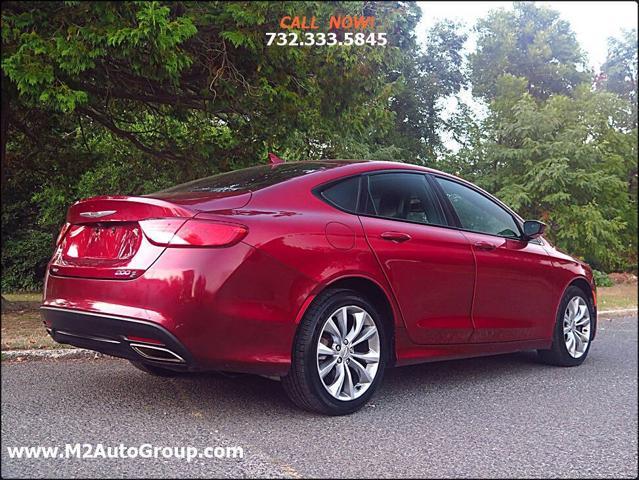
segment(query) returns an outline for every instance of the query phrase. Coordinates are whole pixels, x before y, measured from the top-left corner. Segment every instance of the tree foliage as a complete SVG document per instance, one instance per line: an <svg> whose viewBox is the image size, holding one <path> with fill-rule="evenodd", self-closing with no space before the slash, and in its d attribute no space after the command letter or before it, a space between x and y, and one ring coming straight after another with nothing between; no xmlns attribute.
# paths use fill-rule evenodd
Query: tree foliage
<svg viewBox="0 0 639 480"><path fill-rule="evenodd" d="M429 86L427 95L411 80L413 56L418 53L422 62L429 62L428 53L418 52L414 30L421 12L415 4L398 2L5 2L2 6L2 146L3 238L9 247L3 250L3 288L34 288L40 281L42 270L32 268L33 258L46 259L51 245L30 233L37 230L53 238L68 205L79 198L99 194L140 194L194 178L266 161L266 152L276 151L285 158L361 157L425 161L424 143L419 137L416 142L399 141L397 117L401 107L393 101L402 94L435 102L455 89L445 81ZM388 33L388 48L367 46L331 48L266 47L265 32L279 31L278 22L283 15L312 14L326 22L330 15L375 15L378 29ZM439 42L452 56L459 43L451 30ZM432 118L428 141L437 141L436 118ZM29 249L13 248L14 244L35 241ZM449 68L451 75L459 75L460 63Z"/></svg>
<svg viewBox="0 0 639 480"><path fill-rule="evenodd" d="M548 224L548 237L560 247L586 259L594 265L608 270L623 268L628 260L624 255L629 249L623 234L629 226L627 215L631 206L624 177L624 158L636 158L636 136L621 133L614 127L624 116L624 103L618 96L605 92L592 92L586 84L577 88L572 97L557 94L544 102L536 101L528 91L526 79L503 76L497 86L497 95L491 106L491 113L484 123L487 133L481 140L481 147L461 154L473 154L475 162L462 162L466 169L465 174L475 178L477 183L491 191L527 218L540 219Z"/></svg>
<svg viewBox="0 0 639 480"><path fill-rule="evenodd" d="M624 32L621 38L610 38L608 42L608 55L606 60L601 69L603 74L602 83L603 88L617 94L628 101L629 112L628 125L630 129L637 124L637 85L638 79L637 72L638 68L637 53L637 29L632 29Z"/></svg>
<svg viewBox="0 0 639 480"><path fill-rule="evenodd" d="M410 2L3 2L2 7L2 290L39 288L51 246L69 203L96 194L142 194L205 175L265 162L268 150L288 159L359 158L400 160L431 165L473 178L532 217L546 218L559 245L607 270L636 263L636 134L636 31L610 41L608 59L595 82L585 66L584 56L568 23L552 10L526 2L493 12L476 24L477 48L465 57L466 27L445 19L423 33L427 42L420 48L415 37L421 9ZM339 14L375 16L377 29L388 33L389 45L298 48L266 46L265 32L279 31L278 20L284 15L313 15L322 21ZM488 106L488 118L480 118L462 103L452 117L446 114L443 101L469 86ZM450 133L463 147L453 155L441 136Z"/></svg>
<svg viewBox="0 0 639 480"><path fill-rule="evenodd" d="M545 6L539 6L532 2L515 2L512 10L501 9L493 11L485 18L480 20L475 27L478 36L476 51L470 55L474 94L488 100L495 98L499 79L505 74L526 79L528 92L535 98L545 99L554 94L570 94L576 86L589 80L590 76L586 70L585 57L568 22L560 18L559 13Z"/></svg>
<svg viewBox="0 0 639 480"><path fill-rule="evenodd" d="M462 108L452 121L461 149L445 159L449 169L472 179L504 200L528 218L539 218L549 224L548 235L559 247L607 271L637 266L637 201L636 32L626 32L622 39L610 39L608 59L603 66L604 77L592 78L583 72L583 56L568 23L560 19L557 12L529 3L516 3L512 10L497 10L478 22L479 39L476 52L470 55L473 91L488 101L488 116L479 120Z"/></svg>
<svg viewBox="0 0 639 480"><path fill-rule="evenodd" d="M417 163L430 164L445 151L440 135L445 125L442 114L443 107L440 100L458 92L467 85L467 76L462 67L463 59L461 52L467 38L460 25L449 21L443 21L434 25L427 35L425 50L405 65L400 87L392 100L392 108L395 114L395 127L389 131L393 138L384 140L391 142L399 148L397 159L411 158L411 154L417 154L414 158Z"/></svg>

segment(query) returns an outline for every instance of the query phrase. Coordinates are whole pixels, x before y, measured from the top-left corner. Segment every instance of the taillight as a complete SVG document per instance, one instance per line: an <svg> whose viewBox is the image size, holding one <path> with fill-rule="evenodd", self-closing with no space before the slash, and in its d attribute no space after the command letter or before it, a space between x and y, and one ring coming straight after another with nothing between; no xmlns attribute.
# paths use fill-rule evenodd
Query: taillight
<svg viewBox="0 0 639 480"><path fill-rule="evenodd" d="M61 229L57 237L55 244L56 246L59 245L71 225L70 223L66 222L61 228Z"/></svg>
<svg viewBox="0 0 639 480"><path fill-rule="evenodd" d="M169 244L171 240L179 228L184 224L185 220L184 218L167 218L165 219L153 219L140 221L139 223L145 235L152 243L165 246Z"/></svg>
<svg viewBox="0 0 639 480"><path fill-rule="evenodd" d="M248 232L248 228L242 225L195 219L185 221L182 219L153 219L140 222L142 229L149 240L158 245L173 247L224 247L233 245L243 239Z"/></svg>
<svg viewBox="0 0 639 480"><path fill-rule="evenodd" d="M182 226L171 240L170 246L191 246L214 247L230 246L238 242L247 235L248 230L245 226L234 224L221 223L202 220L189 220Z"/></svg>

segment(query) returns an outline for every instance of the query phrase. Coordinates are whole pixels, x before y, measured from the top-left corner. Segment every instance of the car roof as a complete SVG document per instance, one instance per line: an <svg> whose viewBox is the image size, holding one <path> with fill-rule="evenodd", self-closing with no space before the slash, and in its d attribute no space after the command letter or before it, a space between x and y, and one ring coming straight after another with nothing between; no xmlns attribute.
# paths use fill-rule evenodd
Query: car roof
<svg viewBox="0 0 639 480"><path fill-rule="evenodd" d="M373 172L386 172L394 170L401 171L411 170L424 173L430 173L456 181L482 193L522 220L521 216L498 198L489 192L470 182L454 175L424 166L396 161L348 160L328 159L330 160L314 160L299 162L311 166L320 163L325 167L309 174L297 177L265 189L266 190L282 188L286 188L286 185L296 184L305 188L314 188L346 177Z"/></svg>
<svg viewBox="0 0 639 480"><path fill-rule="evenodd" d="M446 173L435 169L419 165L397 161L385 161L353 159L322 159L297 162L290 162L306 165L310 167L320 164L325 168L315 171L310 174L290 180L291 181L322 183L353 175L377 171L402 170L412 170L420 172L437 174L443 176L457 178L452 175Z"/></svg>
<svg viewBox="0 0 639 480"><path fill-rule="evenodd" d="M352 166L353 169L364 171L382 170L393 169L412 169L427 172L447 174L434 169L420 165L399 161L364 160L348 159L326 159L322 160L312 160L307 162L311 163L316 162L321 162L333 165L337 167L345 167Z"/></svg>

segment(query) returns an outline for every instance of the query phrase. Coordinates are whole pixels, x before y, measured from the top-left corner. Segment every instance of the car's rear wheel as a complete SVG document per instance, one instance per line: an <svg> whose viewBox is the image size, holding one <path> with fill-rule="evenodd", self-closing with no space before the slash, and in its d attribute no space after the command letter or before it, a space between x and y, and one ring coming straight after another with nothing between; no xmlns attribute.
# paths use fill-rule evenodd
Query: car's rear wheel
<svg viewBox="0 0 639 480"><path fill-rule="evenodd" d="M381 381L386 363L387 347L385 331L380 314L368 300L355 291L342 289L331 289L324 292L315 300L302 319L296 336L290 373L281 380L285 390L295 404L306 410L332 415L341 415L351 413L362 407L371 397Z"/></svg>
<svg viewBox="0 0 639 480"><path fill-rule="evenodd" d="M136 368L142 371L151 375L163 377L171 377L180 375L182 372L177 371L156 366L130 360L130 363Z"/></svg>
<svg viewBox="0 0 639 480"><path fill-rule="evenodd" d="M541 360L550 364L562 366L576 366L583 363L589 352L596 321L594 311L588 298L581 289L571 286L566 291L560 304L553 334L553 342L550 350L538 350Z"/></svg>

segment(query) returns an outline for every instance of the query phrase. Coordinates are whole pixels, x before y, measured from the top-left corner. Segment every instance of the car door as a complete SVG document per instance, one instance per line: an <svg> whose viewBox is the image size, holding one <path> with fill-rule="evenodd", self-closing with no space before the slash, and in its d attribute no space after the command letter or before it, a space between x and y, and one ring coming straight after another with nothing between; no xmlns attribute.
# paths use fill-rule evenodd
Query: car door
<svg viewBox="0 0 639 480"><path fill-rule="evenodd" d="M367 239L379 262L390 284L403 316L409 337L413 342L421 344L467 343L473 332L471 309L475 269L472 251L462 232L447 227L447 219L432 185L422 173L395 172L368 174L364 180L364 212L360 217Z"/></svg>
<svg viewBox="0 0 639 480"><path fill-rule="evenodd" d="M520 226L512 213L478 190L449 178L435 177L448 207L452 209L465 236L472 246L477 267L472 315L475 331L470 342L500 342L537 339L546 337L548 321L555 316L553 293L557 288L551 283L553 265L550 258L539 240L526 241L522 238Z"/></svg>

